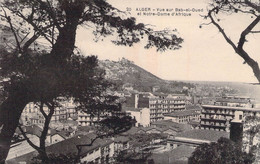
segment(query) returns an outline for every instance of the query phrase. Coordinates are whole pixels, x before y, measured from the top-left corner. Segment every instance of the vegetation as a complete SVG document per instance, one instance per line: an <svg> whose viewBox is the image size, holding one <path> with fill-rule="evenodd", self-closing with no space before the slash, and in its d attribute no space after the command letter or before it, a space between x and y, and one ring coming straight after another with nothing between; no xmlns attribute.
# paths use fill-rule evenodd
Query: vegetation
<svg viewBox="0 0 260 164"><path fill-rule="evenodd" d="M161 79L158 77L138 66L128 60L123 58L122 60L118 62L112 61L100 61L100 67L106 70L107 74L106 73L106 78L117 85L118 90L121 90L124 84L128 84L132 86L135 90L146 92L152 92L152 88L157 85L160 89L156 92L173 93L183 93L182 91L184 86L189 87L187 88L192 88L196 87L192 84L183 82L175 81L168 81Z"/></svg>
<svg viewBox="0 0 260 164"><path fill-rule="evenodd" d="M259 123L260 119L258 116L249 116L245 117L244 127L243 140L243 150L248 151L246 152L252 153L255 157L256 161L258 161L260 160L260 156L259 145L256 141L259 139L260 125Z"/></svg>
<svg viewBox="0 0 260 164"><path fill-rule="evenodd" d="M130 140L129 142L130 144L130 148L127 150L120 152L115 159L116 163L145 163L145 162L149 163L153 163L154 162L151 158L150 160L149 158L152 154L151 150L154 148L148 147L155 144L152 144L152 142L159 139L164 141L167 137L166 135L153 133L149 134L143 133L142 134L138 133L136 134L132 134L129 136Z"/></svg>
<svg viewBox="0 0 260 164"><path fill-rule="evenodd" d="M4 96L3 101L0 106L0 162L3 163L7 156L10 146L12 137L18 125L21 114L25 106L30 102L44 102L46 105L56 101L58 97L71 98L82 107L89 109L95 105L99 104L107 99L99 99L102 89L107 87L107 83L103 80L104 71L96 68L97 62L97 58L93 56L89 57L81 56L75 48L75 42L77 30L79 26L83 26L87 27L92 26L92 30L97 40L110 35L116 36L116 40L111 41L117 45L131 46L134 44L140 42L142 38L146 37L148 41L145 48L155 47L159 51L164 51L168 49L176 49L181 48L182 39L175 35L175 30L168 30L156 31L141 23L137 24L134 18L126 16L125 13L115 8L103 0L40 0L5 0L1 2L1 9L0 14L3 24L8 25L14 37L14 42L10 45L6 45L1 51L0 65L1 87L2 95ZM38 42L46 43L45 47L42 49ZM8 38L3 38L5 44Z"/></svg>
<svg viewBox="0 0 260 164"><path fill-rule="evenodd" d="M254 156L251 154L246 153L241 150L234 142L226 138L221 138L216 142L218 143L203 144L197 147L195 151L193 152L191 157L189 159L189 164L208 164L209 160L212 164L240 164L250 164L254 162Z"/></svg>
<svg viewBox="0 0 260 164"><path fill-rule="evenodd" d="M259 66L257 61L252 58L252 54L249 54L254 50L246 50L245 45L249 43L250 44L249 38L253 35L255 38L259 37L260 31L256 28L259 27L260 15L260 5L259 1L255 0L212 0L209 6L208 14L203 17L211 22L209 22L202 25L206 25L213 24L217 28L224 38L227 43L234 49L235 53L239 56L244 60L244 64L248 64L251 68L259 83L260 81L260 71ZM249 23L247 25L237 36L239 39L236 41L232 40L228 34L223 27L232 25L232 21L235 19L242 19L244 16L248 18L244 20L249 20ZM222 19L228 20L230 23L221 24ZM235 15L236 18L231 16Z"/></svg>

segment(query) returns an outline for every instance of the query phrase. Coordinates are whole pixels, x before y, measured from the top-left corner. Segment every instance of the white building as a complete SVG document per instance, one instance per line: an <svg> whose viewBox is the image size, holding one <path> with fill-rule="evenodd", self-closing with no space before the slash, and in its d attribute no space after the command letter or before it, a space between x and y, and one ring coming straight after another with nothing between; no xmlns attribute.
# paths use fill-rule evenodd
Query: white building
<svg viewBox="0 0 260 164"><path fill-rule="evenodd" d="M135 126L141 126L146 127L150 126L150 109L148 108L135 108L125 107L125 111L128 113L130 113L130 116L133 118L135 118L136 122Z"/></svg>
<svg viewBox="0 0 260 164"><path fill-rule="evenodd" d="M39 109L39 106L36 104L32 102L31 102L27 104L24 109L21 116L21 121L23 124L24 125L31 125L36 124L42 126L44 125L45 119ZM62 102L60 107L55 108L53 116L52 115L51 121L57 122L64 121L70 118L70 119L74 119L77 115L75 107L76 106L71 103L73 102ZM48 107L44 105L43 108L44 112L48 114L49 113L49 109Z"/></svg>

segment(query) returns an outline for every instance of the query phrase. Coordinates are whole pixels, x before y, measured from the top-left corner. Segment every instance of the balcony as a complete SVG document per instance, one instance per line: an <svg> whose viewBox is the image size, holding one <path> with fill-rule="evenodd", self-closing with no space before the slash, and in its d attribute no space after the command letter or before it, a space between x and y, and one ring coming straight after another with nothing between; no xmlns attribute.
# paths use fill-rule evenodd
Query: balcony
<svg viewBox="0 0 260 164"><path fill-rule="evenodd" d="M225 124L217 124L207 123L203 123L201 122L200 124L201 126L210 127L222 128L226 128L228 126Z"/></svg>
<svg viewBox="0 0 260 164"><path fill-rule="evenodd" d="M224 113L218 112L220 113L212 111L208 111L202 110L201 113L204 114L217 115L223 115L230 116L234 116L234 114L232 113Z"/></svg>
<svg viewBox="0 0 260 164"><path fill-rule="evenodd" d="M205 117L201 117L201 120L205 120L216 121L220 121L225 122L228 120L224 118L219 118Z"/></svg>

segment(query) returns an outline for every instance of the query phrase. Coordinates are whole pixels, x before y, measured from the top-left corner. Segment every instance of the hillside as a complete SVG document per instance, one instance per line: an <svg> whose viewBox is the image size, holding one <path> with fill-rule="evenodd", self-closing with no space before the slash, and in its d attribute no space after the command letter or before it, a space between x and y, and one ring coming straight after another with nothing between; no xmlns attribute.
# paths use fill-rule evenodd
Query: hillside
<svg viewBox="0 0 260 164"><path fill-rule="evenodd" d="M117 85L117 89L120 90L125 87L132 87L136 90L141 91L151 92L153 87L158 87L158 92L163 91L161 92L177 93L181 93L184 87L190 88L194 86L189 83L170 81L163 80L140 67L136 65L132 62L124 58L118 62L106 60L99 62L100 67L106 70L106 78L111 81ZM13 49L16 44L14 37L9 27L0 24L0 39L1 41L0 45L0 49L4 49L9 50ZM37 43L37 46L33 45L31 48L39 52L43 50L47 50L47 47ZM26 37L22 44L28 39Z"/></svg>
<svg viewBox="0 0 260 164"><path fill-rule="evenodd" d="M132 86L135 90L142 91L151 92L153 87L158 86L156 87L161 88L157 91L168 92L173 93L173 92L177 93L181 93L183 89L183 87L187 87L189 88L194 87L192 84L188 83L171 81L167 81L160 78L147 71L140 67L136 65L132 62L128 60L123 58L122 60L115 62L117 61L101 60L99 63L100 67L106 70L106 78L117 84L118 88L121 89L125 87L126 86Z"/></svg>

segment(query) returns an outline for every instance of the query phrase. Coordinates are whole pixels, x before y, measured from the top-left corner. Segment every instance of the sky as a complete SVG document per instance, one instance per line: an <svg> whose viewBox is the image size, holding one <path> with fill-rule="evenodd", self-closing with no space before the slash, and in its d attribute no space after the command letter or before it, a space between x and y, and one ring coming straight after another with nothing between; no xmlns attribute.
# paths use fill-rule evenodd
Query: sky
<svg viewBox="0 0 260 164"><path fill-rule="evenodd" d="M251 68L247 65L242 63L244 62L233 50L224 39L215 26L210 25L199 28L201 24L206 22L201 15L207 13L208 0L148 0L126 0L122 1L116 0L108 0L113 6L125 12L127 7L132 9L128 12L131 16L136 17L138 23L151 24L156 29L165 29L163 28L177 29L178 35L184 39L181 49L163 52L158 52L154 49L144 49L145 42L138 43L132 47L116 46L111 43L109 38L104 38L104 41L94 42L93 37L91 33L91 29L81 28L77 34L76 44L85 55L97 55L99 59L103 60L107 59L117 61L123 57L132 61L139 66L159 77L166 80L179 80L202 81L231 81L255 83L257 81L252 72ZM229 37L237 44L239 34L248 24L252 20L246 16L238 15L223 17L220 22L223 26ZM149 8L157 10L157 8L162 9L178 9L194 8L198 12L189 12L192 16L141 16L137 15L136 8ZM246 39L250 40L246 43L245 48L254 59L260 61L260 56L257 56L257 52L260 52L259 40L260 41L259 35L252 35Z"/></svg>

